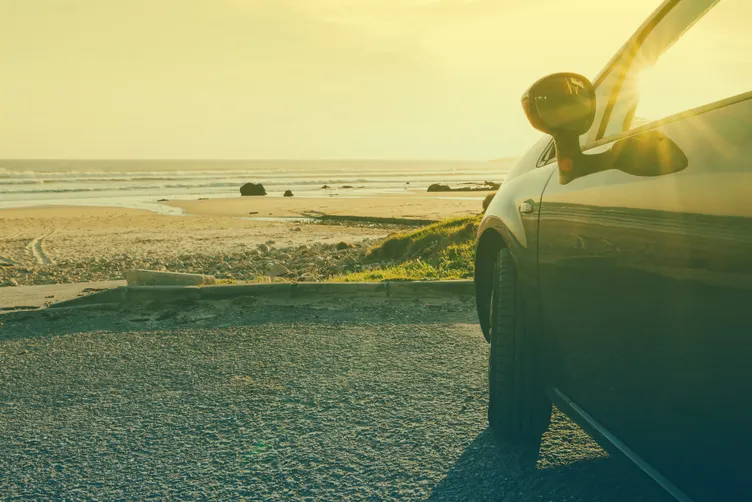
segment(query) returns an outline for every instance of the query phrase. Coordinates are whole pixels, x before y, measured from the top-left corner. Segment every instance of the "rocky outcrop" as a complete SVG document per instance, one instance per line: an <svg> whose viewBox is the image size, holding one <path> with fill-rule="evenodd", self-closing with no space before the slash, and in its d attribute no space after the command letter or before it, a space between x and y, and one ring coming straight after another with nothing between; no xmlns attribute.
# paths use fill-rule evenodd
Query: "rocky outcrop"
<svg viewBox="0 0 752 502"><path fill-rule="evenodd" d="M294 196L292 191L290 190L286 190L283 196L286 197L292 197Z"/></svg>
<svg viewBox="0 0 752 502"><path fill-rule="evenodd" d="M431 185L427 188L427 192L448 192L453 190L447 185L436 183Z"/></svg>
<svg viewBox="0 0 752 502"><path fill-rule="evenodd" d="M241 196L264 196L267 194L265 189L262 184L249 183L245 183L240 189Z"/></svg>
<svg viewBox="0 0 752 502"><path fill-rule="evenodd" d="M436 183L429 186L427 190L429 192L464 192L487 191L495 191L499 189L501 185L490 181L486 181L483 183L466 183L471 186L465 186L457 188L453 188L448 185Z"/></svg>

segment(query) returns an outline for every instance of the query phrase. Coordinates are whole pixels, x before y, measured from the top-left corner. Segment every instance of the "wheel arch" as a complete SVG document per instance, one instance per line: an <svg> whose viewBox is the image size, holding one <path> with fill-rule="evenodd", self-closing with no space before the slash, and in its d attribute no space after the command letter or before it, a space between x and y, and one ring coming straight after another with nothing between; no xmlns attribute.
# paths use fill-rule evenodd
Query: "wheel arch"
<svg viewBox="0 0 752 502"><path fill-rule="evenodd" d="M474 278L476 297L476 305L480 326L486 340L490 342L490 327L491 305L496 257L500 250L507 247L502 235L495 228L488 228L481 232L476 244Z"/></svg>

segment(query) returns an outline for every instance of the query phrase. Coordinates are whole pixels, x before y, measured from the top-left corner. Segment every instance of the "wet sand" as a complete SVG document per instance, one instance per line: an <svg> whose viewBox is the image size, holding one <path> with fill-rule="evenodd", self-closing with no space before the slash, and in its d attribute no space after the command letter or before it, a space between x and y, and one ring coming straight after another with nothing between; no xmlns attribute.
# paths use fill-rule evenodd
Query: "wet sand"
<svg viewBox="0 0 752 502"><path fill-rule="evenodd" d="M463 192L441 193L412 192L405 194L398 194L358 197L354 196L290 197L238 197L222 199L196 200L179 200L165 202L171 207L180 208L188 214L211 216L257 217L312 217L326 215L440 220L445 218L478 214L482 207L482 201L490 192Z"/></svg>

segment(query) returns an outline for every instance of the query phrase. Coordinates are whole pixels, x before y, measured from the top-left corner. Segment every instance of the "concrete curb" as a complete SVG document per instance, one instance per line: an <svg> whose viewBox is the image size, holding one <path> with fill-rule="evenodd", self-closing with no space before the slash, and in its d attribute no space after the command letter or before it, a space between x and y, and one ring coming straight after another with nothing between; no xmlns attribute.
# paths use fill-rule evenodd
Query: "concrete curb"
<svg viewBox="0 0 752 502"><path fill-rule="evenodd" d="M218 300L242 297L260 297L280 299L306 299L331 297L338 298L377 297L389 298L446 297L472 297L475 293L474 282L470 280L454 280L452 281L419 281L368 283L288 283L266 284L212 285L202 287L192 286L126 286L89 295L51 305L48 309L66 308L99 304L155 302L179 302L205 300Z"/></svg>
<svg viewBox="0 0 752 502"><path fill-rule="evenodd" d="M188 286L211 285L217 284L214 276L208 275L168 272L137 269L128 271L125 274L128 286Z"/></svg>

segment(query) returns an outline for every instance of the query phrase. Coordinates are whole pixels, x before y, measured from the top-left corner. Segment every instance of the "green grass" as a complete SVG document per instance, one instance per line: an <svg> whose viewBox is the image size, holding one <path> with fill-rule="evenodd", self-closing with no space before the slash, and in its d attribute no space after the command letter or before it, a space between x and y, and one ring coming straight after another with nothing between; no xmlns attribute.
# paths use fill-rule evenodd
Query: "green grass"
<svg viewBox="0 0 752 502"><path fill-rule="evenodd" d="M335 281L354 282L362 281L367 282L390 280L428 280L472 278L473 270L474 242L481 216L473 216L446 220L417 230L399 233L391 236L370 250L364 264L378 264L376 268L367 271L355 272L331 278Z"/></svg>

